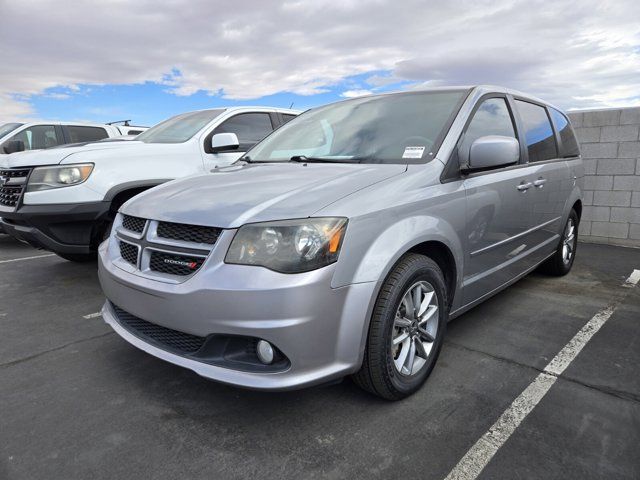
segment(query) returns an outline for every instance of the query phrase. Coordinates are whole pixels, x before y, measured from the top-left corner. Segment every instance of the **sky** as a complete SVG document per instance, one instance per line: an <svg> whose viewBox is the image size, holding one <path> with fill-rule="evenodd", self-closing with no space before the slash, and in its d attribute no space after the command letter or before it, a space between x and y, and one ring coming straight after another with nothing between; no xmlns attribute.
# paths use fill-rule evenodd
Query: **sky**
<svg viewBox="0 0 640 480"><path fill-rule="evenodd" d="M150 125L184 111L231 105L267 105L303 109L362 94L449 85L498 84L535 95L566 109L640 106L640 2L636 0L549 0L443 1L389 0L235 0L231 2L220 0L102 0L98 1L0 0L0 122L34 119L104 121L131 119L134 124Z"/></svg>

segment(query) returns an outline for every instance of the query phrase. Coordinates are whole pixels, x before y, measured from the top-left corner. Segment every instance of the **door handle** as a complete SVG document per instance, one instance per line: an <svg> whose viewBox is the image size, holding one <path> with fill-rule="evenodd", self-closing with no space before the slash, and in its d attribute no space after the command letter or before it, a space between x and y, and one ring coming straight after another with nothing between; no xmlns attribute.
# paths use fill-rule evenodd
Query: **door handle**
<svg viewBox="0 0 640 480"><path fill-rule="evenodd" d="M529 182L523 182L517 186L517 189L520 191L526 191L533 186L533 183Z"/></svg>
<svg viewBox="0 0 640 480"><path fill-rule="evenodd" d="M532 183L537 188L542 188L546 182L547 180L544 178L540 178Z"/></svg>

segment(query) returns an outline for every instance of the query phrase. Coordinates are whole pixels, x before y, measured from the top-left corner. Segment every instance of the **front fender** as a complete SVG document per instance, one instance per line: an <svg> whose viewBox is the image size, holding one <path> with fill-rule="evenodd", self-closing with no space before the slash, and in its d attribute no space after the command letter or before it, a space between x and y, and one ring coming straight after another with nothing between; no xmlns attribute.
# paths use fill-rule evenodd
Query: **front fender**
<svg viewBox="0 0 640 480"><path fill-rule="evenodd" d="M384 280L399 259L407 252L419 244L430 241L440 242L448 248L452 254L455 262L457 283L462 279L463 249L461 238L454 225L440 218L429 215L416 215L387 223L381 219L374 221L365 217L349 223L347 236L332 283L333 288L353 283L375 282ZM464 210L462 210L460 222L455 222L464 225ZM387 225L380 232L376 229L381 225ZM369 243L365 239L372 239Z"/></svg>

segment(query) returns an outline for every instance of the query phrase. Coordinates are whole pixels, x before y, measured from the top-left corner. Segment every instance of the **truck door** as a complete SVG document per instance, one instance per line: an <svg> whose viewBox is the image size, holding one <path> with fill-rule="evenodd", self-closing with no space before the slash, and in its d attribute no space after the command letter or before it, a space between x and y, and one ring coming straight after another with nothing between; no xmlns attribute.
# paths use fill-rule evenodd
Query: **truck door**
<svg viewBox="0 0 640 480"><path fill-rule="evenodd" d="M222 166L231 164L241 157L244 153L269 134L277 127L277 120L267 112L242 112L226 120L205 137L205 168L210 169L216 166ZM213 153L206 148L211 146L211 137L218 133L235 133L239 140L239 148Z"/></svg>

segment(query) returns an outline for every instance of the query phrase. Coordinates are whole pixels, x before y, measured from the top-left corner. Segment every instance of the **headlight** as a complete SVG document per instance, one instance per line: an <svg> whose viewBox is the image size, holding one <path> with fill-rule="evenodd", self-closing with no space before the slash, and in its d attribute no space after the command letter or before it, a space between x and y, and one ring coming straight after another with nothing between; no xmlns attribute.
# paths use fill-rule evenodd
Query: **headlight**
<svg viewBox="0 0 640 480"><path fill-rule="evenodd" d="M330 264L337 261L348 219L342 218L310 218L305 219L271 222L245 225L238 230L230 246L225 259L225 263L262 266L283 273L296 273L310 271Z"/></svg>
<svg viewBox="0 0 640 480"><path fill-rule="evenodd" d="M38 167L34 169L30 176L27 188L27 192L39 191L76 185L86 181L93 169L94 164L75 164L73 165Z"/></svg>

